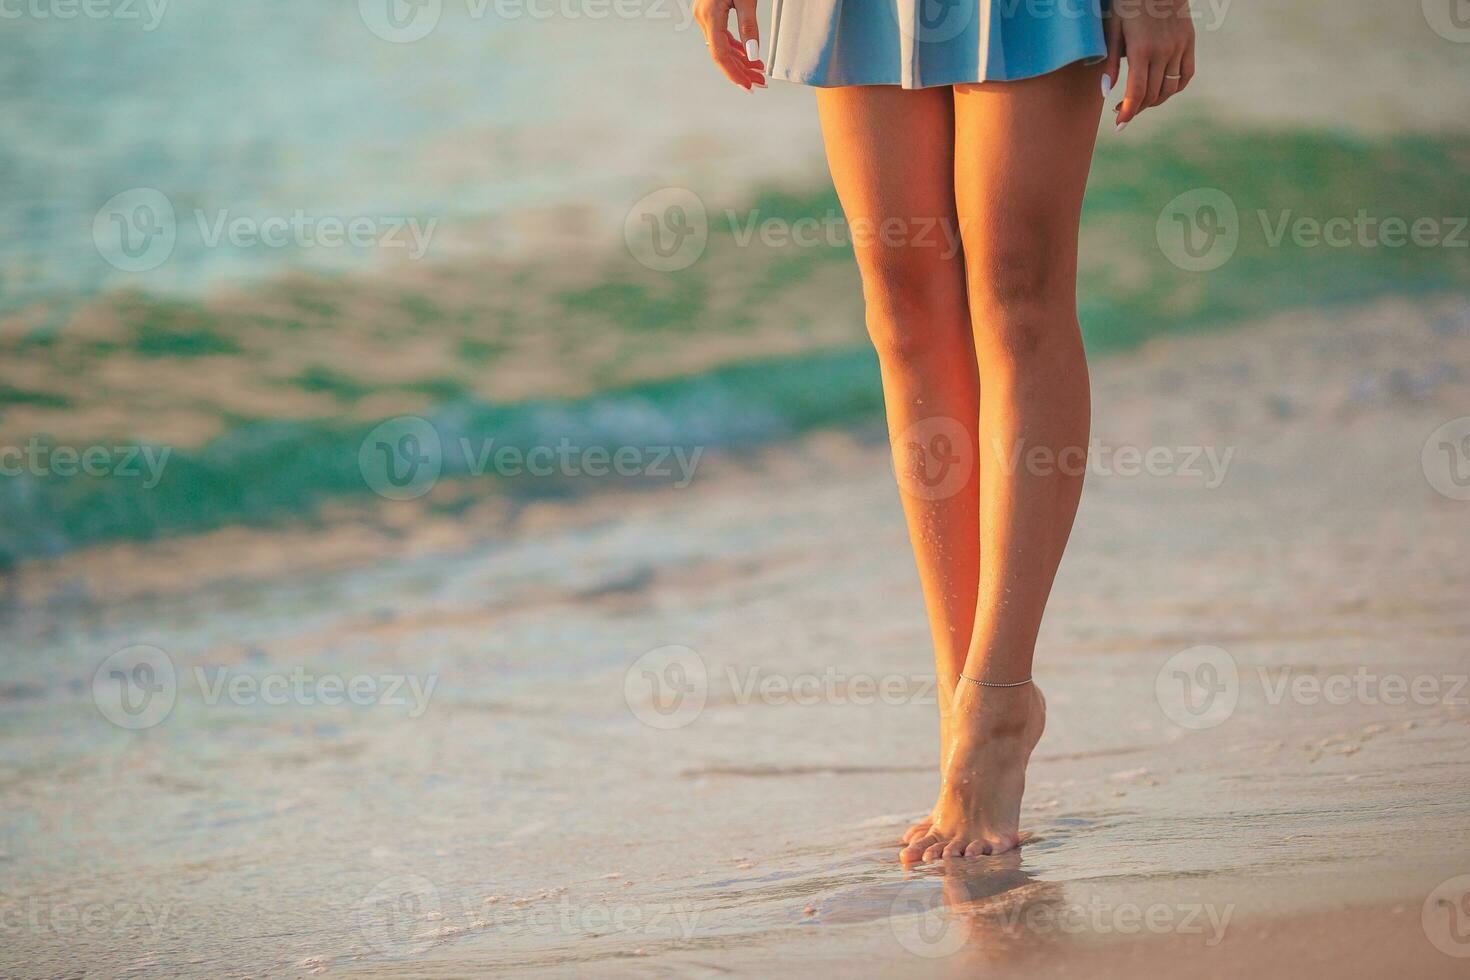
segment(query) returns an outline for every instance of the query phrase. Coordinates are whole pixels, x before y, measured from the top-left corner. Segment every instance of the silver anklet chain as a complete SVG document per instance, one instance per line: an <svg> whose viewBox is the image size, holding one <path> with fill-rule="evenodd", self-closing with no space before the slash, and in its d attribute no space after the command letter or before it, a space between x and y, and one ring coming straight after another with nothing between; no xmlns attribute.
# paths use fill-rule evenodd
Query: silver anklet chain
<svg viewBox="0 0 1470 980"><path fill-rule="evenodd" d="M1020 681L1007 683L1003 683L986 681L970 677L962 673L958 676L963 680L968 681L982 687L999 688L1011 688L1023 686L1032 682L1033 678L1029 677Z"/></svg>

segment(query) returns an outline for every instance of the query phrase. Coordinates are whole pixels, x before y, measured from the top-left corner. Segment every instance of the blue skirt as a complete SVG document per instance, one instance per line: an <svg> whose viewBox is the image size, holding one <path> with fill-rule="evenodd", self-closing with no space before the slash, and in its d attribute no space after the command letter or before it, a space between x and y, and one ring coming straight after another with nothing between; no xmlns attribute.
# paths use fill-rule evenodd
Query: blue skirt
<svg viewBox="0 0 1470 980"><path fill-rule="evenodd" d="M997 80L1015 80L1048 73L1075 61L1100 62L1106 54L1102 25L1102 0L774 0L767 60L768 77L812 86L897 85L910 89Z"/></svg>

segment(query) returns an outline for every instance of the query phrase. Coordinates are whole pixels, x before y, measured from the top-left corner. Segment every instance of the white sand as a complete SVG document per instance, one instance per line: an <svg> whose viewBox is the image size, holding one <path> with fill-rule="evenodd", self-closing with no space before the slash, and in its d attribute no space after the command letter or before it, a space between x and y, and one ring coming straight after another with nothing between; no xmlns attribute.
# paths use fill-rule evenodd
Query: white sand
<svg viewBox="0 0 1470 980"><path fill-rule="evenodd" d="M42 919L7 936L6 962L43 974L80 962L115 973L138 961L154 972L308 972L458 975L494 968L692 973L714 962L756 972L970 973L982 963L1018 976L1097 968L1105 976L1186 954L1210 976L1314 964L1334 975L1367 975L1388 959L1439 976L1460 965L1433 945L1436 886L1470 871L1465 635L1470 504L1435 492L1420 461L1427 435L1470 409L1470 328L1464 304L1385 302L1366 309L1164 342L1096 366L1097 433L1102 445L1234 451L1218 487L1197 476L1093 475L1043 635L1037 673L1051 700L1051 725L1035 760L1022 823L1036 836L1019 857L982 861L962 875L904 874L894 862L897 833L934 792L934 730L925 624L882 444L834 433L743 457L711 458L689 488L555 504L437 538L425 530L408 553L386 536L314 568L311 536L259 535L256 551L279 558L231 570L228 552L206 542L127 550L126 575L155 585L152 599L97 574L119 564L94 552L43 570L51 601L16 610L6 630L9 683L0 800L7 815L6 895L12 904L42 897ZM208 704L194 669L258 678L300 667L338 676L433 678L426 707ZM103 723L89 695L93 670L107 652L141 641L165 648L181 678L173 714L142 733ZM705 707L682 728L658 729L637 658L669 643L697 650L707 678ZM1175 656L1205 644L1225 651L1239 690L1234 711L1208 730L1180 726L1171 673L1203 663ZM46 910L97 906L113 910L99 934L51 923ZM1381 942L1364 944L1363 921L1386 922ZM871 704L870 680L893 696Z"/></svg>

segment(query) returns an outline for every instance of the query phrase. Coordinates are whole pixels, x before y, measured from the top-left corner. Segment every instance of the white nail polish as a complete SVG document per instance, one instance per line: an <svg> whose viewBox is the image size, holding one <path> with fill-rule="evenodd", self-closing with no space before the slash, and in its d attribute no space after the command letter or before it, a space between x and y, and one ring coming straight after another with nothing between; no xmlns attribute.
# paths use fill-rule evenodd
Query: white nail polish
<svg viewBox="0 0 1470 980"><path fill-rule="evenodd" d="M745 52L748 60L757 62L760 58L759 42L754 38L745 40Z"/></svg>
<svg viewBox="0 0 1470 980"><path fill-rule="evenodd" d="M1106 99L1109 97L1113 87L1113 83L1111 78L1108 74L1104 73L1101 80L1101 89L1103 98Z"/></svg>
<svg viewBox="0 0 1470 980"><path fill-rule="evenodd" d="M1115 124L1115 132L1121 133L1128 124L1129 122L1126 121Z"/></svg>

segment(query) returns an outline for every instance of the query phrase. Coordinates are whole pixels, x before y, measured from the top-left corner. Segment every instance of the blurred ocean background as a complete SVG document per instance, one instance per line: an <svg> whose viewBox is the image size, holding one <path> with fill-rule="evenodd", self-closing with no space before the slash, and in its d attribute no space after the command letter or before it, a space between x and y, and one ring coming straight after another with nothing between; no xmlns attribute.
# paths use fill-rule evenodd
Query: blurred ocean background
<svg viewBox="0 0 1470 980"><path fill-rule="evenodd" d="M581 444L744 445L874 416L880 408L849 250L823 166L809 92L788 85L746 96L711 72L686 5L648 1L620 16L595 4L536 4L160 1L99 7L100 16L19 16L6 21L4 128L15 135L0 152L0 323L0 431L7 445L141 447L170 454L161 480L56 479L25 465L0 482L0 553L13 562L124 537L139 539L315 515L325 502L369 494L357 457L364 438L384 419L422 416L443 432L446 478L473 468L451 451L461 437L532 446L566 434ZM1463 248L1273 246L1279 221L1349 215L1451 216L1464 210L1466 46L1443 37L1423 14L1356 2L1325 14L1310 4L1199 8L1202 69L1189 97L1100 145L1083 224L1082 316L1089 349L1099 354L1132 348L1161 333L1228 327L1284 310L1463 289L1470 271ZM1234 206L1232 258L1203 274L1161 245L1170 202L1215 189ZM694 261L664 272L638 254L641 212L672 192L698 201L708 239ZM806 246L748 231L799 227L804 220L823 230ZM317 234L325 223L366 229L345 245ZM274 221L282 231L278 241L250 237ZM546 493L548 480L508 493Z"/></svg>

